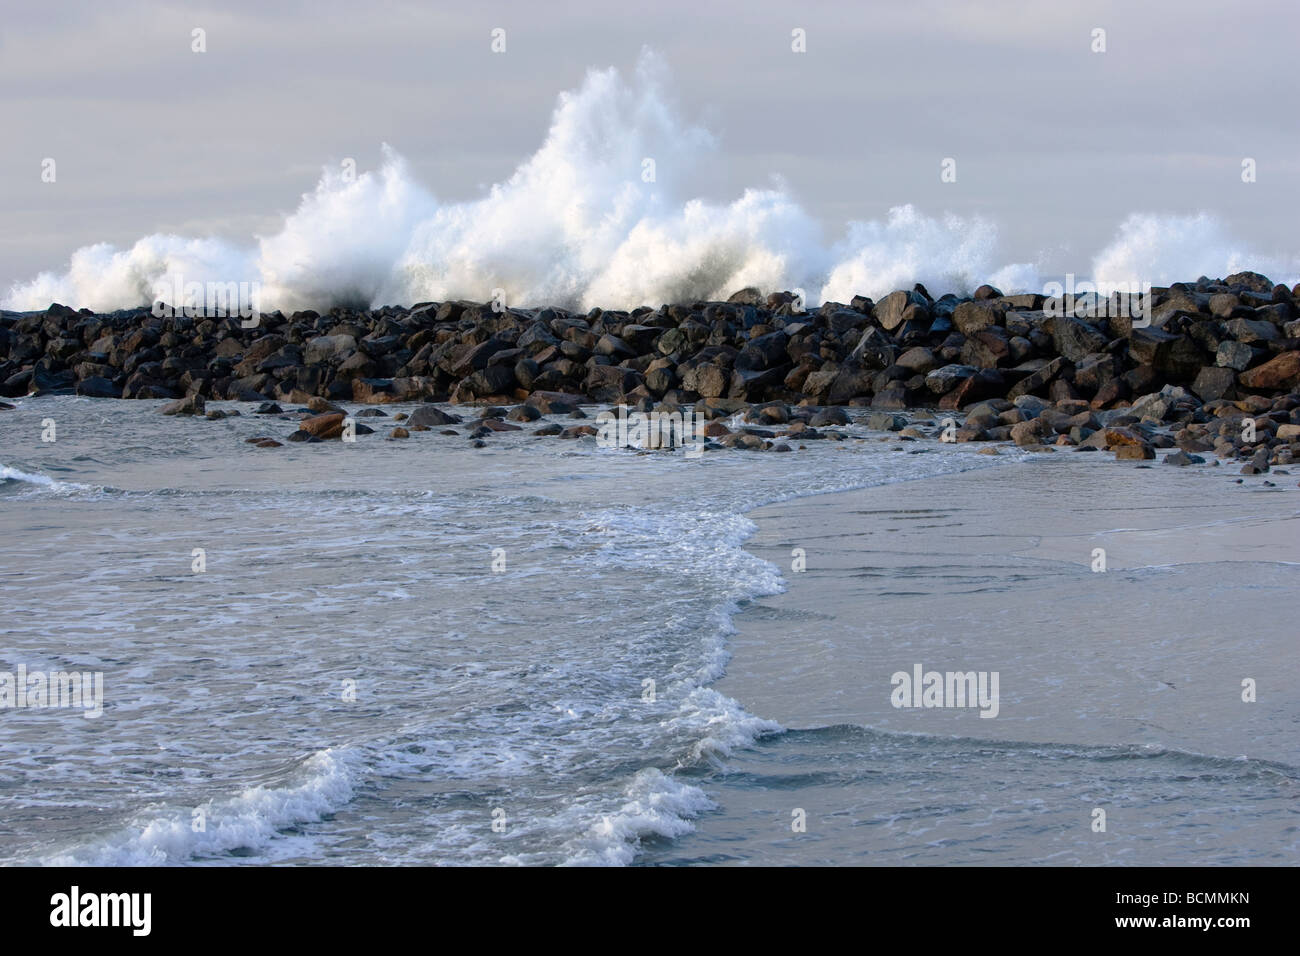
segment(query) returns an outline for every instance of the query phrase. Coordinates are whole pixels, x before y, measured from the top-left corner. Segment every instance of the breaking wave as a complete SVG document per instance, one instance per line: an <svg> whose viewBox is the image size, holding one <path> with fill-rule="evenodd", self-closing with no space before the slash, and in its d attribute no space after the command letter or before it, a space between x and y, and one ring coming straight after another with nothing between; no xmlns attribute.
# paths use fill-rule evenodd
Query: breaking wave
<svg viewBox="0 0 1300 956"><path fill-rule="evenodd" d="M55 301L102 311L146 305L160 296L155 287L183 282L259 284L255 305L263 309L364 307L455 299L487 301L500 291L506 302L575 308L636 306L725 297L739 288L803 289L808 303L880 295L921 281L933 292L967 292L986 280L1008 293L1041 290L1038 265L999 262L996 224L981 218L925 215L909 204L892 208L883 220L849 223L840 242L825 243L819 223L784 189L747 189L730 204L681 197L680 175L714 144L709 132L681 120L665 93L664 68L647 52L627 80L616 69L590 70L580 89L560 95L545 142L507 179L476 200L444 202L413 178L403 158L386 145L380 169L353 175L331 166L275 234L243 246L216 239L154 234L123 250L103 242L78 249L64 272L46 272L12 287L0 305L15 310L43 309ZM1092 262L1093 280L1166 282L1251 268L1268 270L1278 281L1300 276L1300 264L1257 257L1203 212L1188 217L1133 214Z"/></svg>

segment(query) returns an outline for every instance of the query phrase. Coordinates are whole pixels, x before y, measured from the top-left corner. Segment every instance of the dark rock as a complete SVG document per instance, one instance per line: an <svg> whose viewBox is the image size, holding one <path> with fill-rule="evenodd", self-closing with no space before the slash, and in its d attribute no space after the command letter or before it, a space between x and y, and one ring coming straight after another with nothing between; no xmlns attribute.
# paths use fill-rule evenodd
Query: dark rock
<svg viewBox="0 0 1300 956"><path fill-rule="evenodd" d="M835 425L848 425L850 421L848 414L841 408L823 408L812 416L809 422L810 426L821 427Z"/></svg>
<svg viewBox="0 0 1300 956"><path fill-rule="evenodd" d="M1203 366L1191 386L1191 390L1203 401L1213 401L1224 397L1236 384L1236 372L1231 368L1215 366Z"/></svg>
<svg viewBox="0 0 1300 956"><path fill-rule="evenodd" d="M98 376L92 376L83 379L76 385L76 394L89 397L100 398L109 398L120 399L122 395L122 389L106 378Z"/></svg>
<svg viewBox="0 0 1300 956"><path fill-rule="evenodd" d="M1249 344L1256 343L1265 343L1277 340L1282 337L1276 325L1270 321L1247 319L1242 318L1226 322L1227 331L1237 342Z"/></svg>
<svg viewBox="0 0 1300 956"><path fill-rule="evenodd" d="M941 367L930 372L925 378L925 386L933 393L937 395L943 394L955 388L961 381L974 375L978 370L969 365L958 365L954 364Z"/></svg>
<svg viewBox="0 0 1300 956"><path fill-rule="evenodd" d="M786 363L786 347L790 337L783 329L750 340L736 357L735 368L739 370L765 370Z"/></svg>
<svg viewBox="0 0 1300 956"><path fill-rule="evenodd" d="M510 421L525 422L537 420L541 417L541 412L534 406L522 405L516 407L510 411L506 418Z"/></svg>
<svg viewBox="0 0 1300 956"><path fill-rule="evenodd" d="M895 291L888 295L875 305L873 315L882 328L892 331L905 322L916 317L928 317L930 306L928 300L917 292Z"/></svg>
<svg viewBox="0 0 1300 956"><path fill-rule="evenodd" d="M967 336L982 329L1000 324L1007 310L1006 304L998 300L985 300L964 302L955 307L952 314L952 322L955 329Z"/></svg>
<svg viewBox="0 0 1300 956"><path fill-rule="evenodd" d="M526 403L538 408L543 414L569 414L579 410L579 405L587 401L584 396L567 393L551 391L534 391L528 398Z"/></svg>
<svg viewBox="0 0 1300 956"><path fill-rule="evenodd" d="M460 385L472 395L478 397L507 394L515 387L514 369L506 365L490 365L469 375Z"/></svg>
<svg viewBox="0 0 1300 956"><path fill-rule="evenodd" d="M1272 295L1273 283L1266 277L1258 273L1245 271L1228 276L1223 283L1232 289L1242 289L1258 293L1262 295Z"/></svg>
<svg viewBox="0 0 1300 956"><path fill-rule="evenodd" d="M894 383L879 391L872 397L871 406L879 409L901 410L909 407L907 389L901 383Z"/></svg>
<svg viewBox="0 0 1300 956"><path fill-rule="evenodd" d="M1003 329L995 326L976 331L968 335L961 351L961 359L964 364L977 368L988 369L995 368L1007 362L1011 353L1009 338Z"/></svg>
<svg viewBox="0 0 1300 956"><path fill-rule="evenodd" d="M1006 382L1002 373L995 369L980 369L973 375L960 382L953 390L942 396L938 404L941 409L957 409L971 403L1003 395L1006 391Z"/></svg>
<svg viewBox="0 0 1300 956"><path fill-rule="evenodd" d="M905 416L885 413L872 413L867 420L867 428L878 431L901 431L907 423Z"/></svg>
<svg viewBox="0 0 1300 956"><path fill-rule="evenodd" d="M584 383L584 389L593 400L600 403L615 403L642 383L641 377L627 369L616 366L597 366L591 368ZM727 383L725 378L716 394L720 395L725 392Z"/></svg>
<svg viewBox="0 0 1300 956"><path fill-rule="evenodd" d="M883 369L893 364L899 353L898 347L879 328L869 327L864 331L856 345L848 357L849 361L858 362L867 367Z"/></svg>
<svg viewBox="0 0 1300 956"><path fill-rule="evenodd" d="M1108 343L1107 338L1095 328L1087 323L1071 316L1054 316L1047 321L1046 328L1052 339L1056 351L1068 361L1077 364L1088 356L1102 351Z"/></svg>
<svg viewBox="0 0 1300 956"><path fill-rule="evenodd" d="M746 287L732 294L726 301L730 304L734 304L752 306L763 306L764 302L761 292L756 287Z"/></svg>
<svg viewBox="0 0 1300 956"><path fill-rule="evenodd" d="M1048 386L1052 380L1064 370L1066 366L1065 360L1059 356L1043 364L1011 387L1006 396L1009 400L1015 401L1019 396L1040 392Z"/></svg>
<svg viewBox="0 0 1300 956"><path fill-rule="evenodd" d="M446 413L432 405L422 405L414 410L405 421L408 426L413 427L420 426L429 427L446 425L458 423L461 419L457 416Z"/></svg>
<svg viewBox="0 0 1300 956"><path fill-rule="evenodd" d="M1244 371L1252 364L1258 351L1248 345L1237 341L1228 340L1221 343L1217 348L1215 362L1218 366L1238 371Z"/></svg>

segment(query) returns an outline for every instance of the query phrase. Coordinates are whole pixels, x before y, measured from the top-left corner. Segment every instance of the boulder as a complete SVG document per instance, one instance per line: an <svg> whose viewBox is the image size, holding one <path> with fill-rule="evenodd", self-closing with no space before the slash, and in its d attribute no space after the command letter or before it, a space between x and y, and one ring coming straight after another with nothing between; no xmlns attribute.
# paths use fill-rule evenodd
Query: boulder
<svg viewBox="0 0 1300 956"><path fill-rule="evenodd" d="M1255 343L1265 343L1278 340L1282 337L1276 325L1269 321L1240 318L1232 320L1226 323L1227 332L1238 342L1248 344Z"/></svg>
<svg viewBox="0 0 1300 956"><path fill-rule="evenodd" d="M508 394L515 386L513 367L508 365L490 365L472 373L461 382L460 387L477 397Z"/></svg>
<svg viewBox="0 0 1300 956"><path fill-rule="evenodd" d="M1006 397L1013 402L1021 396L1041 391L1047 387L1065 368L1065 361L1063 357L1057 356L1029 373L1009 390ZM1023 369L1023 366L1017 368Z"/></svg>
<svg viewBox="0 0 1300 956"><path fill-rule="evenodd" d="M81 380L76 386L75 391L77 395L98 398L113 398L118 399L122 397L122 389L105 377L97 376L91 376Z"/></svg>
<svg viewBox="0 0 1300 956"><path fill-rule="evenodd" d="M950 364L931 371L925 378L925 387L937 395L943 394L953 389L962 381L974 375L977 370L969 365Z"/></svg>
<svg viewBox="0 0 1300 956"><path fill-rule="evenodd" d="M703 397L710 398L720 397L726 394L730 381L730 376L722 369L716 365L707 362L690 367L682 376L682 384L686 389L696 392Z"/></svg>
<svg viewBox="0 0 1300 956"><path fill-rule="evenodd" d="M1253 369L1241 373L1238 377L1239 384L1244 388L1270 390L1291 389L1300 384L1300 351L1293 350L1281 353L1274 358Z"/></svg>
<svg viewBox="0 0 1300 956"><path fill-rule="evenodd" d="M421 426L426 427L443 426L460 422L461 419L457 416L448 414L432 405L422 405L413 411L406 420L406 424L411 427Z"/></svg>
<svg viewBox="0 0 1300 956"><path fill-rule="evenodd" d="M190 395L164 405L159 411L165 415L203 415L205 411L205 403L203 397L199 395Z"/></svg>
<svg viewBox="0 0 1300 956"><path fill-rule="evenodd" d="M929 313L929 303L919 292L899 290L891 293L874 306L873 316L882 328L892 331L910 319L928 317Z"/></svg>
<svg viewBox="0 0 1300 956"><path fill-rule="evenodd" d="M533 421L541 418L541 412L534 406L523 405L514 407L506 416L508 421L524 422Z"/></svg>
<svg viewBox="0 0 1300 956"><path fill-rule="evenodd" d="M867 419L867 427L872 430L898 432L906 426L907 421L904 416L895 414L881 412L869 415Z"/></svg>
<svg viewBox="0 0 1300 956"><path fill-rule="evenodd" d="M1237 374L1232 368L1217 366L1203 366L1191 386L1191 390L1204 402L1213 401L1224 397L1235 386Z"/></svg>
<svg viewBox="0 0 1300 956"><path fill-rule="evenodd" d="M578 411L581 404L586 404L588 400L585 396L569 393L543 390L532 392L525 403L537 408L544 414L571 414Z"/></svg>
<svg viewBox="0 0 1300 956"><path fill-rule="evenodd" d="M312 437L323 440L341 438L345 415L341 413L329 413L306 418L299 423L299 430Z"/></svg>
<svg viewBox="0 0 1300 956"><path fill-rule="evenodd" d="M1135 444L1118 446L1115 450L1115 456L1117 460L1152 460L1156 457L1154 449L1151 445L1145 442Z"/></svg>
<svg viewBox="0 0 1300 956"><path fill-rule="evenodd" d="M918 346L903 352L897 359L895 364L914 373L925 375L937 368L940 364L932 351L928 348Z"/></svg>
<svg viewBox="0 0 1300 956"><path fill-rule="evenodd" d="M1257 351L1245 343L1231 340L1226 340L1219 344L1216 352L1215 365L1240 372L1246 370L1254 360Z"/></svg>
<svg viewBox="0 0 1300 956"><path fill-rule="evenodd" d="M956 330L967 336L980 330L999 324L1007 311L1006 304L998 300L964 301L955 307L952 314L952 322Z"/></svg>
<svg viewBox="0 0 1300 956"><path fill-rule="evenodd" d="M352 400L369 404L392 403L400 400L394 391L392 379L354 378L351 383Z"/></svg>
<svg viewBox="0 0 1300 956"><path fill-rule="evenodd" d="M984 369L996 368L1001 364L1006 364L1010 358L1011 352L1009 338L1003 329L996 327L991 327L973 332L967 336L961 350L961 359L964 364Z"/></svg>
<svg viewBox="0 0 1300 956"><path fill-rule="evenodd" d="M1108 343L1106 336L1089 324L1077 318L1065 315L1051 317L1046 324L1046 330L1051 335L1055 351L1073 364L1078 364L1087 356L1103 351Z"/></svg>

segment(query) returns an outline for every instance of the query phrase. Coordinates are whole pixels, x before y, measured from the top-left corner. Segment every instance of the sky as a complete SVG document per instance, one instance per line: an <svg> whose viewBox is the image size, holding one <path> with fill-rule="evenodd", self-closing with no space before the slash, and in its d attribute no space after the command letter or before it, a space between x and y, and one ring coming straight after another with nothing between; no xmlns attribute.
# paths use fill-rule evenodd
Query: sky
<svg viewBox="0 0 1300 956"><path fill-rule="evenodd" d="M101 241L124 247L153 232L244 241L275 233L328 167L352 157L361 171L378 167L385 142L404 156L410 175L442 200L473 200L509 177L545 140L559 93L579 88L591 67L631 72L646 47L661 61L674 110L712 135L712 149L692 168L675 171L683 194L729 203L749 187L781 187L835 240L852 220L882 220L892 207L909 203L926 215L978 216L996 223L1003 262L1034 262L1045 272L1083 271L1130 213L1211 214L1251 248L1279 257L1299 254L1300 125L1294 121L1296 40L1300 3L1109 2L701 3L608 4L595 2L434 4L386 2L20 3L0 1L0 291L43 270L65 270L75 249ZM955 159L956 181L941 181L943 160ZM505 52L492 52L493 29L505 30ZM42 182L43 162L55 159L56 181ZM205 52L193 52L193 30L204 30ZM1255 162L1255 182L1241 179L1245 158ZM806 53L792 50L794 30L803 31Z"/></svg>

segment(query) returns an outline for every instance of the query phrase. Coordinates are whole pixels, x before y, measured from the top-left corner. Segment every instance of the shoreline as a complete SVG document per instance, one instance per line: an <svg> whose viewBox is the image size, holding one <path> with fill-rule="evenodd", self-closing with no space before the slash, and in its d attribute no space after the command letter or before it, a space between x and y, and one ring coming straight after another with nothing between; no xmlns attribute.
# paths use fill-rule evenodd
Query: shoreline
<svg viewBox="0 0 1300 956"><path fill-rule="evenodd" d="M693 831L646 851L642 865L683 865L702 860L742 865L1288 865L1295 851L1290 809L1300 778L1300 751L1287 727L1300 701L1300 672L1284 607L1300 580L1296 538L1300 512L1273 513L1276 490L1212 481L1212 472L1194 469L1116 469L1097 459L1030 455L1020 462L852 490L815 493L746 510L757 530L741 545L752 555L782 567L785 590L750 602L734 616L726 673L710 686L757 718L780 723L783 732L758 739L700 782L718 808L699 817ZM893 707L891 675L919 665L930 671L1000 672L1000 712L985 720L977 707ZM1126 513L1130 495L1149 504L1120 528L1109 515ZM1091 571L1092 548L1101 543L1111 559L1105 574ZM1258 679L1260 696L1248 704L1242 697L1242 675ZM807 549L807 571L787 571L794 546ZM1074 510L1056 508L1060 494L1075 495Z"/></svg>
<svg viewBox="0 0 1300 956"><path fill-rule="evenodd" d="M369 436L369 447L356 447L351 454L344 445L323 443L312 449L286 448L274 453L262 451L242 443L247 436L265 432L268 424L287 430L299 424L292 414L286 412L287 419L282 420L276 415L258 416L247 414L220 422L176 421L158 415L156 406L161 403L144 402L133 405L122 406L112 403L93 401L83 402L72 397L26 401L11 424L22 426L21 430L10 430L10 435L29 434L28 427L32 427L51 411L60 424L59 444L37 446L45 464L60 461L78 462L75 473L58 475L84 481L90 475L100 476L118 472L117 457L100 455L95 452L95 444L107 441L116 445L138 446L141 450L138 456L129 456L128 469L122 480L112 482L118 488L156 488L160 479L169 487L184 488L193 493L178 499L155 500L147 496L128 499L125 503L112 499L90 506L109 508L116 517L108 522L110 526L120 520L130 527L138 526L148 529L151 536L161 529L165 541L169 535L174 545L159 550L170 552L173 566L167 573L185 576L190 569L190 545L210 543L193 535L193 517L212 514L211 502L203 499L203 493L210 491L226 492L233 488L246 489L251 501L260 498L266 489L295 491L287 505L287 514L298 514L304 505L317 522L332 526L341 519L357 522L356 528L365 528L367 539L383 538L395 548L406 548L406 539L401 534L410 531L408 518L393 518L398 535L377 535L365 508L348 517L356 509L345 492L351 488L366 487L371 493L383 496L395 490L409 493L411 475L419 475L422 486L439 489L442 495L454 497L459 489L473 489L480 493L488 491L491 498L496 492L528 495L539 494L552 503L542 507L551 512L564 501L579 507L600 489L621 488L617 500L604 502L616 510L623 506L634 508L645 507L637 487L647 480L651 480L663 500L682 502L689 505L691 489L703 479L713 486L725 485L732 489L726 500L738 505L714 508L709 515L697 515L699 522L680 526L691 528L695 534L687 536L701 539L705 531L712 526L715 517L723 521L727 531L727 542L735 542L735 552L746 551L745 560L733 566L746 568L745 577L750 583L765 574L748 556L758 553L752 549L751 538L741 539L742 523L731 519L735 515L745 515L747 520L743 525L746 530L759 516L754 511L785 509L809 509L810 513L827 515L826 524L838 532L844 532L847 522L842 514L828 512L823 504L825 500L840 501L814 489L839 486L831 495L842 494L839 490L847 482L859 483L870 473L866 467L873 461L876 467L873 480L881 480L881 484L873 485L861 494L872 495L888 500L915 494L942 501L950 496L943 490L951 487L947 478L926 478L919 481L894 480L895 476L917 473L918 469L929 472L933 467L950 467L968 469L950 480L954 482L975 482L974 473L987 475L987 488L1001 489L996 495L986 496L989 507L1002 507L1011 511L1015 509L1024 488L1031 488L1042 481L1042 476L1055 473L1079 475L1075 480L1060 483L1067 493L1076 486L1095 484L1115 490L1115 482L1129 483L1134 491L1113 498L1125 508L1152 496L1168 498L1175 502L1182 500L1197 501L1200 487L1210 485L1225 485L1232 491L1246 493L1265 488L1262 477L1250 480L1243 486L1233 484L1234 476L1223 470L1210 467L1197 469L1151 468L1135 461L1130 468L1115 467L1105 456L1034 452L1017 448L1011 453L1024 462L1010 461L1011 455L990 461L984 456L969 458L978 452L977 446L943 444L932 439L919 439L909 442L899 433L864 432L856 426L846 426L843 430L854 433L847 443L837 442L809 443L805 454L782 456L776 459L752 461L745 455L713 455L701 466L709 471L691 471L695 465L664 455L611 454L598 452L591 437L576 443L562 442L558 444L531 440L531 432L502 432L490 441L498 467L492 469L493 475L476 474L476 470L485 471L484 465L478 465L480 453L467 447L465 442L452 440L451 444L438 444L443 440L434 434L425 436L413 435L413 442L430 441L434 444L417 444L417 448L407 448L399 442L385 442L377 435ZM701 813L698 817L688 815L682 819L692 821L701 839L708 840L714 832L715 824L725 829L734 825L737 818L729 816L732 807L761 799L750 791L739 797L730 792L728 781L710 775L711 762L707 758L687 772L673 775L674 784L664 789L654 789L655 793L685 793L684 788L697 786L716 803L725 808L721 814ZM744 712L733 715L729 709L720 712L726 719L718 723L705 723L700 741L710 754L719 754L742 734L774 714L767 706L765 699L755 699L733 690L732 685L720 682L709 682L700 696L702 705L709 705L715 696L709 692L716 690L719 696L737 700ZM815 751L824 746L839 746L841 734L826 734L796 730L776 738L759 739L753 748L732 746L732 755L720 758L729 766L746 766L751 761L773 752L784 754L791 750L811 749ZM782 595L771 598L745 599L740 613L731 618L726 650L731 659L727 666L727 675L721 680L731 680L739 677L751 658L744 643L752 638L752 629L749 614L765 605L780 605L785 599ZM957 716L973 718L971 722L984 740L990 738L989 726L996 730L1004 726L1015 727L1025 723L1017 720L1017 714L1023 712L1023 703L1011 699L1019 681L1022 686L1026 675L1017 676L998 660L984 665L977 661L971 664L982 669L1000 669L1004 676L1002 691L1006 700L997 720L980 719L971 713ZM609 533L609 528L621 528L632 532L629 544L635 545L639 540L647 557L653 556L653 564L664 564L665 545L673 539L661 537L660 532L665 529L665 521L660 521L648 537L642 538L638 533L639 524L634 521L626 524L612 523L606 517L599 528L588 529L586 533L596 534L602 538ZM231 562L233 553L221 559L219 548L210 552L211 573L220 570L220 577L201 578L199 583L206 587L220 585L221 593L227 593L231 587L231 582L221 583L222 579L232 574L245 579L251 584L259 576L256 563L246 560ZM418 572L418 566L400 568L391 562L367 562L365 568L385 581L384 590L390 590L393 583L390 576L399 572L399 590L405 590L407 600L421 600L420 595L426 593L419 590L415 582L428 579ZM66 512L71 525L82 525L85 519L76 517L75 509L66 509L58 500L47 498L41 511L30 511L25 507L11 509L12 520L20 524L35 522L44 524ZM510 548L511 561L510 569L516 572L525 571L531 562L523 557L526 553L500 538L500 534L517 523L503 511L497 533L478 537L484 547L480 556L483 570L488 567L487 545L507 544ZM696 844L694 835L686 834L668 842L646 839L644 862L658 862L662 853L687 854ZM282 526L296 528L291 539L310 546L323 532L317 531L304 535L296 518L287 525L282 522L268 522L258 513L247 516L240 527L265 527L268 533L277 532ZM193 457L171 460L163 475L157 474L158 449L169 445L178 436ZM322 573L328 576L322 580L314 574L300 583L312 589L323 581L334 580L341 573L346 580L356 579L359 570L340 572L337 565L322 565ZM856 681L849 688L842 685L854 675L852 671L841 667L832 677L839 682L841 695L846 695L853 690L868 686L868 680ZM635 701L642 689L638 681L645 673L656 674L655 669L633 672L621 695ZM403 611L408 606L387 598L383 606L391 606L398 633L405 627L408 614ZM717 552L713 551L713 557L697 556L696 570L690 574L693 583L701 584L698 575L717 563ZM797 654L793 669L806 675L817 662L816 655ZM754 842L746 844L746 851L753 846L755 860L763 856L757 845L765 831L756 824L744 837ZM446 546L422 549L423 559L437 565L446 562L438 554L451 553ZM964 662L932 658L928 655L919 655L920 662L928 667L934 665L946 669ZM816 575L823 560L821 549L814 545L809 547L809 560L812 574ZM1018 592L1013 589L1004 591L991 606L1006 614L1005 601L1017 599ZM436 588L428 594L443 592L453 607L462 605L461 590ZM936 616L928 601L920 598L923 611L918 617L923 623L932 627ZM1275 613L1257 610L1248 621L1253 627L1281 616ZM715 591L703 592L691 605L698 608L707 603L711 608L718 600ZM260 622L266 611L259 606L243 608L249 622ZM855 614L854 620L871 621L880 619L880 610L869 606L865 613ZM1168 494L1161 491L1168 481L1180 483L1189 491L1183 494ZM787 585L797 588L811 580L809 575L793 576L786 571ZM1112 548L1112 558L1115 576L1122 574L1122 549ZM646 623L647 646L655 646L660 638L650 639L648 635L658 632L656 624ZM320 488L345 494L333 494L317 502L311 497ZM634 603L641 595L634 585L624 595L625 602ZM260 623L236 629L245 634L258 634L264 625ZM682 574L682 568L677 561L666 561L668 574ZM533 485L522 490L516 483L520 474L527 474ZM865 409L849 409L850 417L869 417L872 413ZM790 645L792 650L800 650L787 635L779 638L773 643ZM676 835L684 824L669 817L666 821ZM870 760L858 762L864 773L876 773ZM274 657L284 652L278 646L258 649ZM909 658L899 662L890 662L889 666L894 669L909 666L913 661ZM177 507L192 509L190 519L178 518ZM284 621L276 625L278 636L292 632ZM779 556L784 559L779 565L784 572L789 566L789 549ZM430 451L445 448L443 453L426 458L419 450ZM809 799L796 805L809 807L811 813L816 813L816 805ZM498 591L509 582L504 578L491 582ZM155 572L152 567L145 567L142 579L149 580ZM128 408L129 414L115 416L109 409ZM357 635L358 646L369 647L368 638ZM322 474L329 474L331 479L321 484L313 480ZM395 502L397 510L408 510L409 501ZM444 484L444 479L438 476L455 477L455 487ZM733 575L723 575L735 585L745 583ZM959 748L955 753L955 759L966 760L965 751ZM939 712L927 711L919 714L923 721ZM814 702L818 699L815 694L803 694L803 700ZM757 499L765 503L757 509L746 506ZM1026 763L1031 760L1022 747L1019 759ZM298 575L291 575L282 581L287 585L298 579ZM1177 674L1171 679L1183 690L1183 681ZM1067 502L1056 501L1053 508L1067 508ZM1251 628L1236 627L1236 630L1250 636ZM915 457L907 452L923 450L930 452ZM877 746L879 738L868 736L871 747ZM782 690L779 682L769 682L776 692ZM372 478L377 472L389 476L377 481ZM843 798L846 802L857 793L855 788ZM346 823L351 818L345 809L340 815ZM241 456L237 459L228 455L231 447ZM888 737L886 746L895 746L898 741ZM780 475L799 476L788 480L778 480ZM654 837L657 832L652 829L641 836ZM631 576L633 581L645 579L634 572ZM718 715L710 711L705 716L709 721ZM302 620L298 625L310 628L310 621ZM1281 493L1284 489L1279 486L1267 493ZM104 429L105 421L115 423L113 428ZM741 717L741 724L733 723L731 716ZM57 552L50 550L49 559L56 560ZM579 519L579 527L586 527L587 519ZM240 550L246 550L249 542L240 542ZM68 406L62 413L58 409L60 402ZM403 406L410 411L426 406ZM631 712L640 713L641 705L635 705ZM1118 523L1107 522L1105 528L1114 528ZM671 699L665 695L669 703L669 714L673 713ZM464 562L458 558L452 564L459 567ZM209 434L220 437L215 441L207 440ZM666 482L672 482L673 491L663 486ZM782 809L787 819L790 811L788 806ZM581 567L585 563L580 557L575 567ZM707 546L708 539L704 538L697 543ZM675 587L667 586L665 592L675 592ZM90 455L91 459L81 462L82 455ZM990 620L998 620L997 614L990 614ZM1270 695L1276 696L1276 688L1270 688ZM438 469L431 474L426 465ZM893 600L905 601L909 598L901 596ZM365 633L370 634L374 628L367 626ZM222 524L229 529L229 517ZM1244 596L1250 593L1244 589L1238 593ZM1087 614L1080 614L1080 620L1087 620ZM797 723L789 721L788 726L799 727ZM82 428L80 424L93 425L93 428ZM250 467L247 471L241 466L248 462ZM220 461L221 465L214 468L213 461ZM810 521L808 528L816 527L816 523ZM931 458L941 458L945 460L931 462ZM164 436L160 441L149 436ZM635 517L637 513L634 509L628 516ZM999 801L1000 796L994 795L990 799ZM745 584L746 593L750 593L749 584ZM661 682L660 691L668 690ZM600 642L599 647L607 647L606 642ZM849 804L857 814L856 804ZM638 560L636 568L645 566ZM835 738L828 743L823 737ZM666 523L676 527L675 520ZM101 457L105 460L97 462L93 459ZM405 469L418 468L416 473ZM1192 772L1201 772L1193 765ZM577 454L579 458L571 458L570 454ZM139 509L134 514L127 509ZM1110 705L1098 705L1107 710ZM908 564L920 563L909 559ZM361 438L359 446L368 439ZM547 561L556 556L548 554ZM855 847L859 843L844 844ZM618 481L620 474L626 480ZM1270 499L1281 503L1283 499ZM1015 477L1024 474L1023 480ZM969 479L961 475L973 475ZM620 566L627 565L621 559ZM818 684L829 687L834 684ZM932 858L939 859L937 852ZM529 580L526 576L521 583Z"/></svg>
<svg viewBox="0 0 1300 956"><path fill-rule="evenodd" d="M583 316L560 308L507 309L499 303L421 303L409 308L258 314L248 322L156 306L101 315L54 304L43 313L0 312L0 396L58 394L168 400L167 414L207 414L207 401L244 401L280 411L279 402L302 406L298 441L355 437L344 402L382 409L382 405L446 403L479 410L472 440L519 428L551 412L581 417L581 404L627 407L640 414L674 416L690 410L710 422L744 412L746 426L739 433L710 425L720 444L754 450L790 450L776 439L820 439L819 428L844 424L844 406L870 409L876 429L903 432L903 437L1109 450L1119 459L1152 460L1158 448L1177 448L1176 464L1202 463L1202 453L1241 461L1247 475L1300 459L1300 292L1246 271L1221 280L1200 279L1145 294L1138 316L1130 314L1135 300L1007 295L982 285L971 297L932 296L922 286L810 310L792 293L735 292L728 300L625 311L593 309ZM429 409L427 420L403 424L388 436L402 439L420 428L458 424L461 416ZM908 435L904 413L937 408L938 431ZM595 431L589 424L542 432L572 439Z"/></svg>

